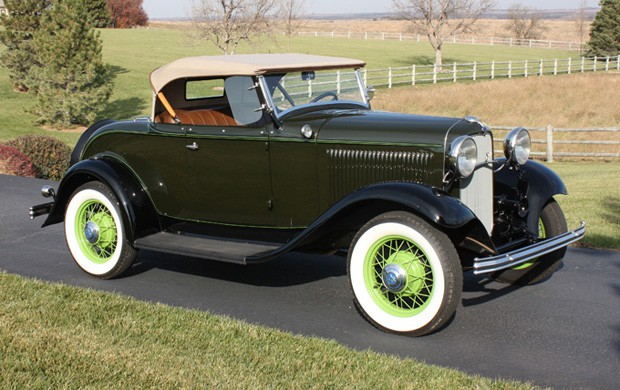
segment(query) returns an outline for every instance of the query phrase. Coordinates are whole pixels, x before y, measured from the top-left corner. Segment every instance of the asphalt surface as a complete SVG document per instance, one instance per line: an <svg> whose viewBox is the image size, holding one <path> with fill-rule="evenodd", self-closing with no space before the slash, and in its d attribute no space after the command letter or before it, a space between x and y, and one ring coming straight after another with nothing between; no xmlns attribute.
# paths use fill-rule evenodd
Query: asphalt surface
<svg viewBox="0 0 620 390"><path fill-rule="evenodd" d="M113 291L143 300L208 311L299 334L334 339L355 349L368 349L423 361L493 378L515 379L558 388L620 389L620 253L569 248L563 267L544 283L523 288L515 288L466 274L462 303L453 322L440 332L420 339L384 333L372 327L355 310L346 274L345 260L340 257L290 254L269 263L245 267L145 251L140 253L136 263L125 277L110 281L102 281L89 277L74 264L66 246L61 223L41 230L42 217L32 222L27 215L28 206L45 201L38 193L45 181L0 175L0 269L16 274L104 291Z"/></svg>

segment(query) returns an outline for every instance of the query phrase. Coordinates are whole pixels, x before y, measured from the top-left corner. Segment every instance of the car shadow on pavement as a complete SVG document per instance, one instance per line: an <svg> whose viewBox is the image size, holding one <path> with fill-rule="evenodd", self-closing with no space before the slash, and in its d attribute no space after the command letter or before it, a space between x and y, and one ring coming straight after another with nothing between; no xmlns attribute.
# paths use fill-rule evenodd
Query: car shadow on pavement
<svg viewBox="0 0 620 390"><path fill-rule="evenodd" d="M149 251L140 251L135 263L123 277L129 277L157 269L193 275L201 277L217 279L258 286L279 287L285 287L305 284L328 278L346 276L346 259L338 256L318 255L311 254L289 253L269 262L249 265L240 265Z"/></svg>
<svg viewBox="0 0 620 390"><path fill-rule="evenodd" d="M614 330L616 334L615 340L614 344L615 344L616 353L620 355L620 323L619 323L615 326ZM620 300L620 284L616 283L612 283L611 286L619 300ZM616 264L617 267L620 268L620 264Z"/></svg>

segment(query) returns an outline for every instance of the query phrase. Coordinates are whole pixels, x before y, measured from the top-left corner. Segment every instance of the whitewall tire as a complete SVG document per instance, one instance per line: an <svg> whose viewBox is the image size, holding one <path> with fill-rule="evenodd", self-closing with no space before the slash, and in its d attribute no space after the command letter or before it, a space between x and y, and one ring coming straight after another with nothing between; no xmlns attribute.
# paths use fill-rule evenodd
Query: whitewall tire
<svg viewBox="0 0 620 390"><path fill-rule="evenodd" d="M424 335L438 329L452 318L459 302L462 289L462 271L457 253L452 243L447 236L413 214L402 212L390 212L374 218L361 228L352 242L348 257L348 273L356 304L361 313L372 323L381 329L396 333L405 333L413 335Z"/></svg>
<svg viewBox="0 0 620 390"><path fill-rule="evenodd" d="M133 262L136 256L136 250L129 245L126 238L126 232L117 199L109 188L100 182L89 182L76 189L72 195L65 212L65 235L67 244L74 259L80 268L90 275L104 279L108 279L116 277L123 273Z"/></svg>

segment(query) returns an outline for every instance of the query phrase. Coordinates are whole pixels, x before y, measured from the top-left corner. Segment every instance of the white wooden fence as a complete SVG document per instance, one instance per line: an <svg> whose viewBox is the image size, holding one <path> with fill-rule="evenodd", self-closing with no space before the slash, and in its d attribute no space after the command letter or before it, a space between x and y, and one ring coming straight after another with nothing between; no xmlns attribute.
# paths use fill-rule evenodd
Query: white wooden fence
<svg viewBox="0 0 620 390"><path fill-rule="evenodd" d="M498 45L511 46L518 46L534 48L540 48L576 51L581 51L585 45L576 42L547 40L521 39L497 37L475 37L477 36L465 37L451 36L444 41L445 43L462 44L487 45L492 46ZM313 31L298 32L298 36L320 37L339 38L373 40L396 40L401 41L412 40L418 42L424 41L428 38L419 34L410 34L382 32L362 32L340 31L325 32Z"/></svg>
<svg viewBox="0 0 620 390"><path fill-rule="evenodd" d="M620 128L615 127L611 128L587 128L583 129L571 128L557 128L550 125L544 128L534 128L526 127L530 132L532 137L533 149L535 149L535 145L542 145L545 151L534 151L530 154L544 159L548 162L553 162L555 157L592 158L616 159L620 158ZM613 134L612 139L602 140L598 139L578 140L561 138L556 140L555 133L584 133L588 134L599 133L609 133ZM566 152L556 151L555 145L581 145L596 150L591 152ZM489 126L494 130L510 130L514 127L498 126ZM504 154L501 145L496 145L495 154ZM601 152L600 149L610 149L615 146L616 152ZM501 144L504 139L496 136L494 140L496 144ZM590 138L596 138L595 135Z"/></svg>
<svg viewBox="0 0 620 390"><path fill-rule="evenodd" d="M445 64L441 67L434 65L413 65L406 67L390 67L386 69L364 69L363 74L366 85L391 88L397 86L444 82L474 81L484 79L509 78L564 74L620 70L620 55L612 57L587 57L559 59L553 59L533 61L529 60L515 61L501 61Z"/></svg>

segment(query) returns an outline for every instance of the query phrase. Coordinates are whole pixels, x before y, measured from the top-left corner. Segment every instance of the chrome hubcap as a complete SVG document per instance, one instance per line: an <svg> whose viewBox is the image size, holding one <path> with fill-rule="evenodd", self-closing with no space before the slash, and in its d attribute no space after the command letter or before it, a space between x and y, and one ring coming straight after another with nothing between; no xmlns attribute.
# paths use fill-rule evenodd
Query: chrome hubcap
<svg viewBox="0 0 620 390"><path fill-rule="evenodd" d="M100 235L100 231L99 226L95 223L91 221L89 221L84 228L84 235L86 239L89 243L94 244L98 242Z"/></svg>
<svg viewBox="0 0 620 390"><path fill-rule="evenodd" d="M382 274L382 281L384 286L390 291L395 293L399 293L403 291L406 287L407 283L407 275L403 267L398 264L393 263L388 265L383 269Z"/></svg>

